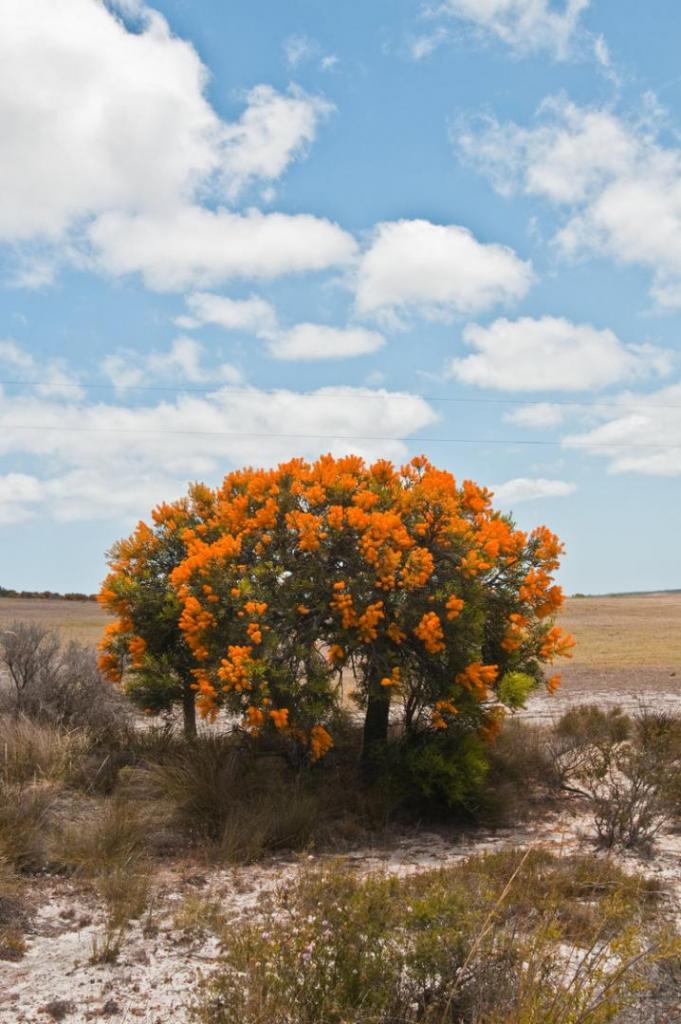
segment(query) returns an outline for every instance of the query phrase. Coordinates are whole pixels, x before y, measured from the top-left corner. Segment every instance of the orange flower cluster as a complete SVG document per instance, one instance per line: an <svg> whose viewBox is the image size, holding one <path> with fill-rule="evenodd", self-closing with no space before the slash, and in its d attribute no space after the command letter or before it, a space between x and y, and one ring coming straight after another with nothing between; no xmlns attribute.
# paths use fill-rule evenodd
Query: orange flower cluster
<svg viewBox="0 0 681 1024"><path fill-rule="evenodd" d="M330 664L335 666L341 664L345 659L345 653L342 647L336 643L329 646L327 653L327 658Z"/></svg>
<svg viewBox="0 0 681 1024"><path fill-rule="evenodd" d="M479 662L473 662L462 672L456 676L456 681L475 696L478 701L483 701L489 698L490 690L498 677L498 665L484 665Z"/></svg>
<svg viewBox="0 0 681 1024"><path fill-rule="evenodd" d="M539 618L545 618L559 610L563 602L563 596L561 588L553 584L548 572L543 567L536 570L533 566L528 572L518 592L519 600L530 605Z"/></svg>
<svg viewBox="0 0 681 1024"><path fill-rule="evenodd" d="M354 608L352 595L345 592L345 583L341 581L334 584L334 595L330 603L330 607L340 615L343 629L350 629L358 624L358 618Z"/></svg>
<svg viewBox="0 0 681 1024"><path fill-rule="evenodd" d="M130 655L133 668L141 668L144 662L144 657L147 645L145 640L141 636L133 635L128 641L128 648Z"/></svg>
<svg viewBox="0 0 681 1024"><path fill-rule="evenodd" d="M439 653L445 650L444 635L440 618L435 612L427 612L422 617L420 621L414 630L415 635L423 642L428 653L435 654Z"/></svg>
<svg viewBox="0 0 681 1024"><path fill-rule="evenodd" d="M250 689L252 671L254 666L251 656L253 647L249 646L230 645L228 649L228 657L221 660L217 673L218 678L223 682L223 690L241 692Z"/></svg>
<svg viewBox="0 0 681 1024"><path fill-rule="evenodd" d="M380 600L367 606L365 612L360 615L357 620L358 633L361 640L365 643L375 640L378 635L377 623L384 618L383 601Z"/></svg>
<svg viewBox="0 0 681 1024"><path fill-rule="evenodd" d="M398 687L401 681L401 670L398 666L392 669L390 676L383 677L380 681L380 685L384 687Z"/></svg>
<svg viewBox="0 0 681 1024"><path fill-rule="evenodd" d="M276 728L280 730L285 730L288 726L288 718L289 712L287 708L282 708L280 709L274 709L270 710L269 715Z"/></svg>
<svg viewBox="0 0 681 1024"><path fill-rule="evenodd" d="M203 608L198 599L187 593L184 597L184 607L179 620L179 625L187 643L197 660L202 661L208 657L209 653L202 639L204 633L215 625L215 616L209 611Z"/></svg>
<svg viewBox="0 0 681 1024"><path fill-rule="evenodd" d="M322 758L333 746L333 741L330 735L324 727L320 725L314 725L310 732L309 744L312 760L316 761Z"/></svg>
<svg viewBox="0 0 681 1024"><path fill-rule="evenodd" d="M548 679L546 683L546 687L547 691L551 694L555 693L559 688L562 682L562 678L560 674L555 674Z"/></svg>
<svg viewBox="0 0 681 1024"><path fill-rule="evenodd" d="M544 638L540 647L540 656L547 661L552 661L557 657L572 657L572 651L575 645L575 640L571 635L566 633L558 626L554 626L549 631Z"/></svg>
<svg viewBox="0 0 681 1024"><path fill-rule="evenodd" d="M446 729L450 726L445 715L453 716L459 714L457 706L452 701L448 699L437 701L434 706L431 722L434 728L440 730Z"/></svg>
<svg viewBox="0 0 681 1024"><path fill-rule="evenodd" d="M447 620L451 621L459 617L464 606L464 600L455 596L451 596L447 601L445 606L446 610L446 616Z"/></svg>
<svg viewBox="0 0 681 1024"><path fill-rule="evenodd" d="M298 534L300 550L313 552L317 550L325 536L324 532L320 530L320 520L315 514L301 511L294 511L287 514L286 519L287 525Z"/></svg>
<svg viewBox="0 0 681 1024"><path fill-rule="evenodd" d="M522 645L526 637L525 628L529 621L526 616L519 613L512 613L509 617L507 630L501 643L502 649L508 653L518 650Z"/></svg>
<svg viewBox="0 0 681 1024"><path fill-rule="evenodd" d="M261 732L265 722L265 713L260 709L251 705L246 708L246 715L247 729L253 735L257 735Z"/></svg>
<svg viewBox="0 0 681 1024"><path fill-rule="evenodd" d="M434 570L434 558L430 551L422 547L417 547L410 552L400 574L401 582L405 589L412 590L424 587Z"/></svg>

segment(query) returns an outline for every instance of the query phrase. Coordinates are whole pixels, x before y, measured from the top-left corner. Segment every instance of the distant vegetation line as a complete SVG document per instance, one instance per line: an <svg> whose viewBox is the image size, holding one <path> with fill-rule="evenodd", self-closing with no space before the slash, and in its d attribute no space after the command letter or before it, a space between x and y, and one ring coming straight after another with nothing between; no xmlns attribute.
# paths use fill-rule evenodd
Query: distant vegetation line
<svg viewBox="0 0 681 1024"><path fill-rule="evenodd" d="M0 597L19 599L38 599L76 601L96 601L96 595L77 592L62 593L49 591L20 591L0 586Z"/></svg>
<svg viewBox="0 0 681 1024"><path fill-rule="evenodd" d="M651 590L638 590L630 591L610 592L598 594L584 593L578 592L567 596L573 599L598 598L608 598L627 597L648 596L662 594L681 594L681 588L659 588Z"/></svg>

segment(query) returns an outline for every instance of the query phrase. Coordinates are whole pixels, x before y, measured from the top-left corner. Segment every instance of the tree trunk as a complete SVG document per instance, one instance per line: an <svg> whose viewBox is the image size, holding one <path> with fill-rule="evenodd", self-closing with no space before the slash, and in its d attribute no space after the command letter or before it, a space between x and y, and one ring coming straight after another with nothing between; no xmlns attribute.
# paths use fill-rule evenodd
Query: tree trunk
<svg viewBox="0 0 681 1024"><path fill-rule="evenodd" d="M183 700L182 704L183 710L183 715L184 735L187 740L191 740L195 739L197 734L196 719L195 694L194 690L189 682L185 682L183 686Z"/></svg>
<svg viewBox="0 0 681 1024"><path fill-rule="evenodd" d="M382 765L387 746L390 704L390 695L388 687L379 687L381 692L371 692L368 700L363 735L363 742L360 766L362 775L366 782L370 782L375 779Z"/></svg>

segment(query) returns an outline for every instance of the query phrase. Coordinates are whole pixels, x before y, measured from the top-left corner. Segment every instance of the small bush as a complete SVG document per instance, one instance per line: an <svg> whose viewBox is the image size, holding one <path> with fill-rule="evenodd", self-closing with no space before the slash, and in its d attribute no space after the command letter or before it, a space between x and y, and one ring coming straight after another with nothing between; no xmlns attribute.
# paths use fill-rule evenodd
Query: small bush
<svg viewBox="0 0 681 1024"><path fill-rule="evenodd" d="M126 705L124 699L103 677L98 669L96 652L89 646L75 642L61 644L57 634L37 624L14 622L0 633L0 660L14 686L14 700L11 711L32 720L70 728L87 728L93 736L103 739L120 731L126 720Z"/></svg>
<svg viewBox="0 0 681 1024"><path fill-rule="evenodd" d="M402 879L377 874L362 881L338 864L307 875L281 891L272 908L263 910L257 921L224 930L224 965L201 990L196 1017L205 1024L364 1024L508 1024L512 1021L542 1024L601 1024L614 1019L644 982L651 958L645 954L653 925L645 917L644 885L592 857L564 864L547 853L513 854L471 859L458 866Z"/></svg>
<svg viewBox="0 0 681 1024"><path fill-rule="evenodd" d="M39 780L66 781L76 773L81 759L88 749L91 741L89 735L82 730L62 728L49 723L33 721L23 716L17 719L0 718L0 778L6 783L20 783Z"/></svg>
<svg viewBox="0 0 681 1024"><path fill-rule="evenodd" d="M482 796L479 816L486 824L505 825L519 822L554 798L560 786L560 777L550 750L549 733L546 728L524 722L514 718L504 723L501 733L488 750L490 768Z"/></svg>
<svg viewBox="0 0 681 1024"><path fill-rule="evenodd" d="M250 862L269 852L281 849L301 849L311 840L320 811L320 803L309 775L305 786L300 777L279 757L256 757L247 747L231 736L203 737L188 745L181 744L159 764L152 764L137 777L144 783L145 774L150 793L167 802L174 810L175 818L192 838L210 840L213 854L234 862Z"/></svg>
<svg viewBox="0 0 681 1024"><path fill-rule="evenodd" d="M0 787L0 858L21 871L31 871L43 867L48 856L47 847L53 808L59 791L49 784L28 785L3 783Z"/></svg>
<svg viewBox="0 0 681 1024"><path fill-rule="evenodd" d="M592 705L573 710L559 721L554 734L554 756L565 787L573 789L587 797L591 806L597 839L605 847L648 847L670 816L675 793L681 793L681 723L669 716L642 710L633 721L616 708L606 713Z"/></svg>
<svg viewBox="0 0 681 1024"><path fill-rule="evenodd" d="M400 802L409 807L417 806L421 813L440 814L454 811L470 812L479 806L483 787L489 768L489 764L486 746L474 733L457 734L454 727L442 733L428 734L417 738L404 748L398 770Z"/></svg>

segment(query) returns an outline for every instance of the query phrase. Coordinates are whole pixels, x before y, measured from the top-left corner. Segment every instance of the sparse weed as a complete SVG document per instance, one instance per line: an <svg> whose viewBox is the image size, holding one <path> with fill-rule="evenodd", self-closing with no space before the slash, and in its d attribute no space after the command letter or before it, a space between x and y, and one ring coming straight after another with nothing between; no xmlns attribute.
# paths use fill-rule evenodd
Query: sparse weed
<svg viewBox="0 0 681 1024"><path fill-rule="evenodd" d="M0 960L19 960L24 955L26 948L24 932L29 922L30 914L22 883L7 862L0 860Z"/></svg>
<svg viewBox="0 0 681 1024"><path fill-rule="evenodd" d="M5 783L22 783L41 780L63 781L68 779L75 771L79 761L90 745L90 738L86 731L78 729L67 729L48 723L35 722L23 716L18 718L0 717L0 779Z"/></svg>
<svg viewBox="0 0 681 1024"><path fill-rule="evenodd" d="M189 939L195 941L204 939L207 934L211 933L215 934L221 932L225 926L225 915L218 901L208 899L194 893L184 898L177 908L173 918L173 927L183 933Z"/></svg>
<svg viewBox="0 0 681 1024"><path fill-rule="evenodd" d="M47 856L47 844L53 809L59 791L49 783L30 785L1 783L0 788L0 857L20 871L31 871L43 866Z"/></svg>
<svg viewBox="0 0 681 1024"><path fill-rule="evenodd" d="M290 1024L371 1024L392 1022L446 1024L600 1024L614 1019L644 984L653 957L663 955L642 907L655 893L594 857L562 863L546 853L510 853L499 856L472 858L455 867L402 879L377 874L363 880L337 864L307 875L280 893L272 910L265 909L257 921L224 931L224 963L215 977L203 986L196 1015L205 1024ZM585 902L593 912L582 913Z"/></svg>

